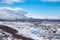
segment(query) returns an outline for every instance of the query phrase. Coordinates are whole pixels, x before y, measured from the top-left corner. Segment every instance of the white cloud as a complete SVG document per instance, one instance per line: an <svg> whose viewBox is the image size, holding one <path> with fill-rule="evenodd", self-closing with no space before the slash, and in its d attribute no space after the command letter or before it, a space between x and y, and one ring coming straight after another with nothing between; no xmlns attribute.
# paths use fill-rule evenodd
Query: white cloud
<svg viewBox="0 0 60 40"><path fill-rule="evenodd" d="M60 0L2 0L1 2L0 0L0 5L2 3L11 4L16 3L20 3L18 2L22 3L26 1L28 1L32 2L37 1L48 2L60 2Z"/></svg>
<svg viewBox="0 0 60 40"><path fill-rule="evenodd" d="M13 4L14 2L18 3L19 2L24 2L24 0L2 0L0 3L2 3Z"/></svg>
<svg viewBox="0 0 60 40"><path fill-rule="evenodd" d="M15 7L16 8L8 7L0 7L0 11L2 9L6 9L14 11L16 11L25 10L23 8Z"/></svg>
<svg viewBox="0 0 60 40"><path fill-rule="evenodd" d="M60 0L41 0L39 1L46 2L60 2Z"/></svg>

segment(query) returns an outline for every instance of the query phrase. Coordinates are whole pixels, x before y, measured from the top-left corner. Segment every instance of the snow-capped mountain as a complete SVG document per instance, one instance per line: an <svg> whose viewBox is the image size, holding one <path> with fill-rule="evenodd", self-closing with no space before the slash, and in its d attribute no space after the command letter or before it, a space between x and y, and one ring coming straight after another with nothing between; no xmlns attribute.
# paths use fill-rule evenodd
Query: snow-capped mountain
<svg viewBox="0 0 60 40"><path fill-rule="evenodd" d="M21 8L9 8L5 7L7 8L0 8L0 19L6 19L11 20L15 20L19 19L17 20L22 19L32 19L30 18L35 19L60 19L60 17L52 16L46 16L48 17L41 16L37 16L31 15L26 12L22 10L19 9Z"/></svg>
<svg viewBox="0 0 60 40"><path fill-rule="evenodd" d="M28 13L21 10L19 11L15 11L7 9L0 9L0 19L10 19L8 20L14 19L12 20L17 19L24 19L28 18L28 17L24 15Z"/></svg>

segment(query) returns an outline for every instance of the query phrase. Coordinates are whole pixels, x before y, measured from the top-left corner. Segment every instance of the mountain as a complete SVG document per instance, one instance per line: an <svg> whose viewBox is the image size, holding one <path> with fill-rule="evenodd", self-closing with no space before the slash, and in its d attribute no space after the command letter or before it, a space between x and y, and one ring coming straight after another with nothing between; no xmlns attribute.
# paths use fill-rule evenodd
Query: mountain
<svg viewBox="0 0 60 40"><path fill-rule="evenodd" d="M24 15L28 13L26 12L21 10L19 11L14 11L7 9L0 9L0 19L5 19L12 20L23 19L27 19L28 17Z"/></svg>
<svg viewBox="0 0 60 40"><path fill-rule="evenodd" d="M37 19L44 19L42 20L47 19L52 19L57 20L55 19L59 20L58 19L60 20L60 17L56 17L52 16L54 17L50 16L52 17L47 16L49 17L44 17L38 16L30 15L26 12L22 10L21 10L18 8L13 9L15 8L0 8L0 20L21 20L22 19L26 20L26 18L28 22L28 20ZM19 10L18 11L18 9L19 9Z"/></svg>

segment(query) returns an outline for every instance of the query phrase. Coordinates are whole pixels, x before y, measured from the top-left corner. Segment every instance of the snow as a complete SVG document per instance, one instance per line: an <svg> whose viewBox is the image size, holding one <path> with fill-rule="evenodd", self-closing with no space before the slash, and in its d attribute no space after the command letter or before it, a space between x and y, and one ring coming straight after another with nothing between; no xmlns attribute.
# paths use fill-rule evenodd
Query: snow
<svg viewBox="0 0 60 40"><path fill-rule="evenodd" d="M48 17L42 16L35 16L31 14L30 14L22 9L23 8L13 8L5 7L1 7L0 10L0 19L9 19L9 20L13 19L11 20L16 19L26 19L30 18L39 19L60 19L60 17L54 16L46 16Z"/></svg>
<svg viewBox="0 0 60 40"><path fill-rule="evenodd" d="M41 35L39 34L43 33L43 30L38 28L34 28L34 25L34 24L27 22L0 22L0 25L5 25L17 30L18 30L18 33L15 34L23 35L23 36L31 38L35 40L43 40L42 36L41 39L37 34ZM10 40L9 37L8 39ZM32 25L33 27L31 27ZM36 33L36 34L35 35L35 33Z"/></svg>
<svg viewBox="0 0 60 40"><path fill-rule="evenodd" d="M16 12L16 11L4 8L2 9L0 9L0 19L6 19L11 20L22 19L28 18L28 17L24 15L28 13L22 10Z"/></svg>
<svg viewBox="0 0 60 40"><path fill-rule="evenodd" d="M58 28L58 26L60 27L59 23L56 23L56 22L43 22L38 25L42 25L42 26L37 26L37 27L34 25L34 23L31 22L21 22L21 21L17 21L16 23L15 21L9 22L8 21L4 21L4 22L3 21L0 21L0 25L5 25L11 28L16 29L18 32L16 34L21 35L27 38L31 38L35 40L44 40L44 38L42 36L49 36L44 34L49 34L49 32L52 32L56 29L54 29L55 28L57 29L57 32L56 33L60 33L60 28ZM48 28L48 30L44 29L46 27ZM12 40L12 39L10 39L11 36L7 39ZM41 27L44 27L44 28L41 28ZM53 25L52 24L53 24ZM56 25L55 25L56 24ZM51 25L52 25L52 26ZM9 35L9 34L8 34Z"/></svg>
<svg viewBox="0 0 60 40"><path fill-rule="evenodd" d="M17 30L19 32L15 34L26 36L25 37L33 38L31 39L38 40L43 40L43 37L39 36L45 32L46 31L38 27L37 29L36 27L33 23L29 22L19 22L21 21L16 22L12 21L14 22L9 22L5 21L7 22L3 21L0 21L0 25L5 25L12 28ZM0 9L0 19L6 19L11 20L24 19L28 19L30 16L32 17L33 18L37 18L35 16L31 16L32 15L28 16L30 15L25 15L28 13L22 10L17 11L14 9L10 10L5 8L2 9ZM46 22L43 22L39 25L47 26L54 26L56 24L49 22L50 23ZM45 17L47 18L43 17L39 17L38 15L38 19L41 19L39 18L44 19L60 19L59 17L47 17L49 18ZM11 35L12 34L7 33L5 33L11 36L7 38L8 40L12 40ZM60 28L57 30L60 31ZM2 34L3 33L0 33L1 36ZM2 38L5 40L6 38ZM13 10L14 10L14 11L13 12ZM52 24L53 24L54 25L52 25ZM60 27L60 24L59 25ZM0 31L1 32L1 29Z"/></svg>

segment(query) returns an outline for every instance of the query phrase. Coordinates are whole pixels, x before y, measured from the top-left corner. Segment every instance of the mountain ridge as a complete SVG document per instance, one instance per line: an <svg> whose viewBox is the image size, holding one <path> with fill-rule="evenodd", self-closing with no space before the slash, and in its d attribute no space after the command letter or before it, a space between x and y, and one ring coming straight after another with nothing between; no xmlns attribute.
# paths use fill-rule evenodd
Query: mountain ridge
<svg viewBox="0 0 60 40"><path fill-rule="evenodd" d="M26 16L26 14L27 14L29 13L22 10L17 10L19 11L12 9L12 10L5 8L1 8L0 11L0 20L22 20L20 19L24 20L23 19L27 20L34 19L39 19L46 20L44 19L51 20L60 20L60 17L38 17L40 18L37 17L35 18L31 16L32 17L27 17L31 15Z"/></svg>

